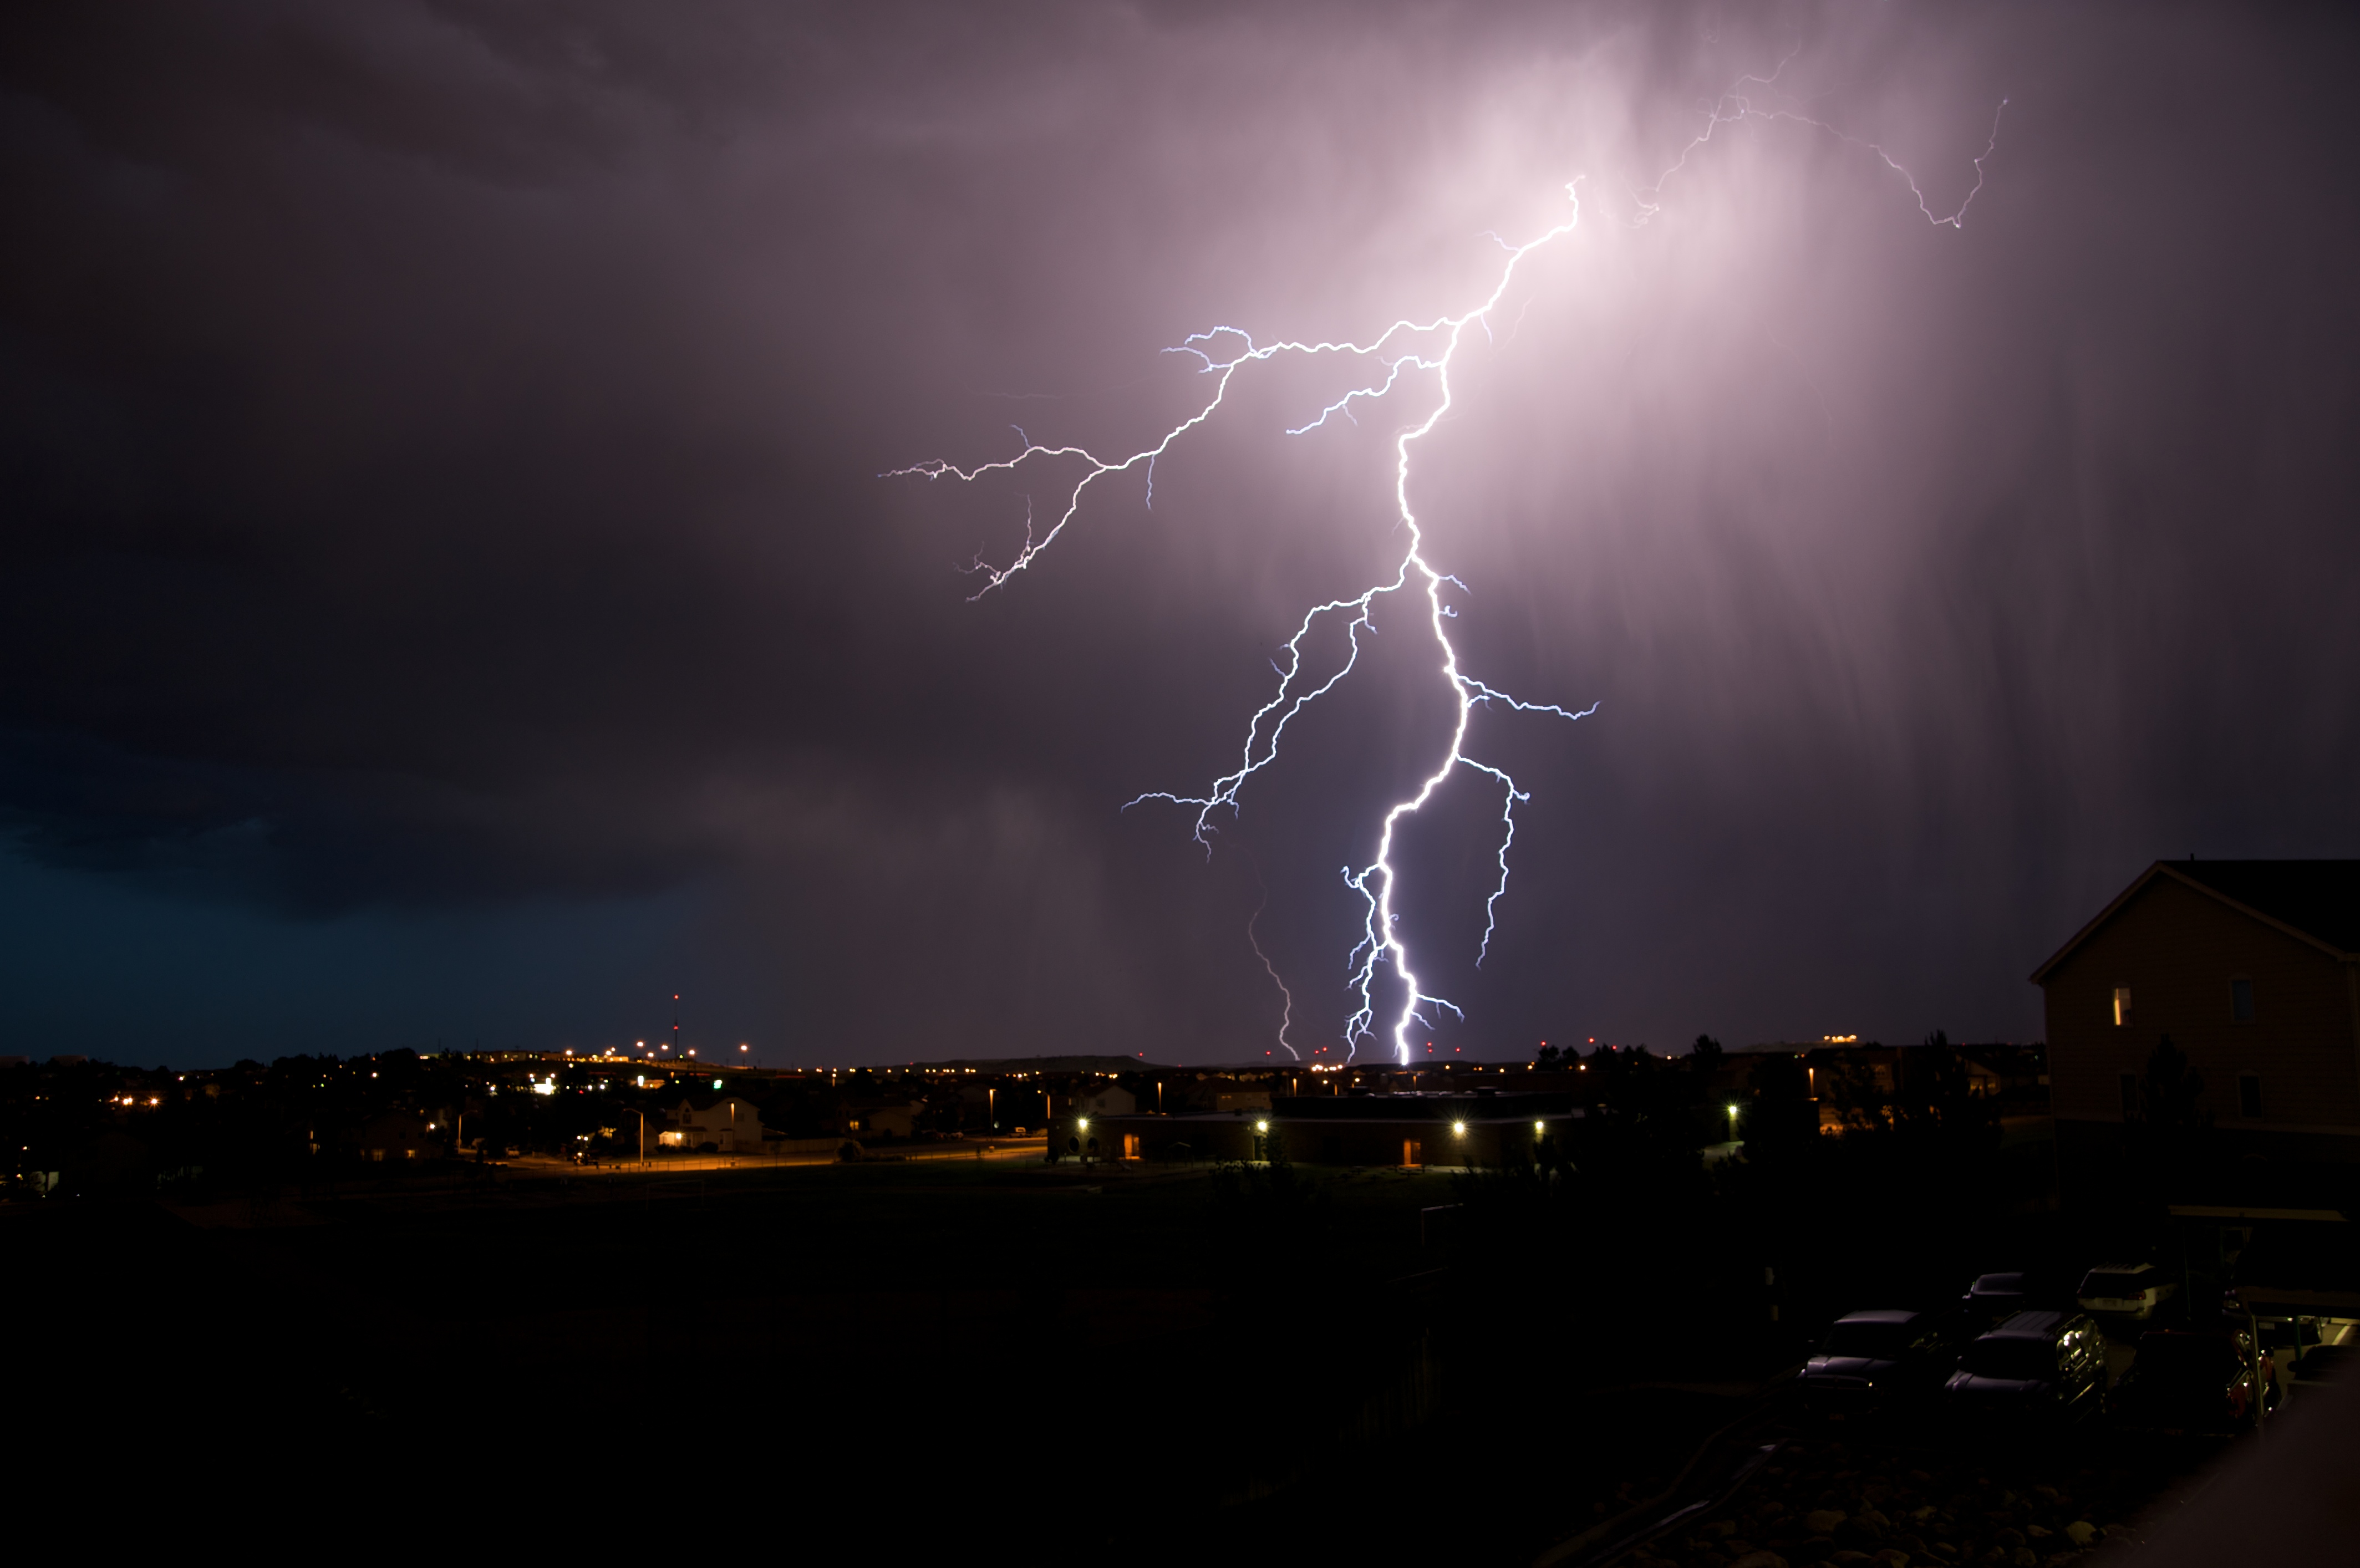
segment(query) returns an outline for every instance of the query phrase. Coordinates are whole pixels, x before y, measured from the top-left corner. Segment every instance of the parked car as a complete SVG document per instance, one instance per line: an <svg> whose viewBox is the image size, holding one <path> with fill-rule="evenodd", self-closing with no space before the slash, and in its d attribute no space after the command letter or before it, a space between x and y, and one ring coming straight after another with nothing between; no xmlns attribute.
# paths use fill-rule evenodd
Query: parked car
<svg viewBox="0 0 2360 1568"><path fill-rule="evenodd" d="M2159 1306L2177 1292L2177 1286L2151 1263L2103 1264L2088 1271L2076 1292L2077 1305L2084 1312L2115 1319L2144 1323L2152 1318Z"/></svg>
<svg viewBox="0 0 2360 1568"><path fill-rule="evenodd" d="M2075 1421L2096 1412L2103 1398L2104 1377L2103 1339L2092 1319L2074 1312L2034 1311L2018 1312L1965 1345L1957 1369L1944 1384L1944 1401L1958 1413L2027 1421Z"/></svg>
<svg viewBox="0 0 2360 1568"><path fill-rule="evenodd" d="M1985 1326L1993 1326L2027 1307L2028 1275L2022 1272L1999 1272L1981 1275L1974 1280L1962 1299L1962 1309Z"/></svg>
<svg viewBox="0 0 2360 1568"><path fill-rule="evenodd" d="M2255 1335L2246 1328L2224 1325L2201 1330L2149 1330L2141 1336L2132 1367L2114 1390L2111 1403L2116 1421L2125 1426L2172 1433L2239 1432L2252 1425L2275 1403L2275 1367L2269 1352L2257 1346Z"/></svg>
<svg viewBox="0 0 2360 1568"><path fill-rule="evenodd" d="M2345 1345L2329 1345L2303 1349L2290 1367L2292 1382L2298 1386L2322 1384L2337 1377L2347 1365L2353 1347Z"/></svg>
<svg viewBox="0 0 2360 1568"><path fill-rule="evenodd" d="M1821 1411L1872 1408L1935 1393L1956 1365L1965 1326L1956 1314L1885 1309L1850 1313L1834 1323L1820 1350L1808 1360L1797 1380L1808 1405Z"/></svg>

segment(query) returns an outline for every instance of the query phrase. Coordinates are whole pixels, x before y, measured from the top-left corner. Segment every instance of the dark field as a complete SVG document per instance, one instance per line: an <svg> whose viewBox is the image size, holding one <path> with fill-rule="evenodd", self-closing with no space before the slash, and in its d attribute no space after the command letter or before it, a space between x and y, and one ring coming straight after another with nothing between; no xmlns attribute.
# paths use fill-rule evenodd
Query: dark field
<svg viewBox="0 0 2360 1568"><path fill-rule="evenodd" d="M644 1503L676 1489L747 1512L753 1539L888 1554L1061 1542L1138 1560L1524 1562L1662 1488L1708 1432L1740 1420L1747 1441L1826 1442L1754 1394L1841 1309L1953 1292L1976 1266L2068 1244L2046 1213L1925 1215L1926 1195L1867 1179L1875 1147L1827 1141L1826 1167L1769 1174L1601 1155L1591 1177L1246 1169L870 1163L676 1175L442 1172L329 1192L261 1189L184 1204L91 1199L0 1210L20 1343L37 1344L16 1407L49 1462L102 1465L157 1492L248 1497L285 1521L377 1499L392 1477L495 1477L479 1517L594 1536L644 1528ZM2172 1468L2145 1464L2103 1485L2111 1524ZM1937 1466L1919 1455L1851 1467L1858 1475ZM2049 1465L2036 1484L2091 1488L2087 1477Z"/></svg>

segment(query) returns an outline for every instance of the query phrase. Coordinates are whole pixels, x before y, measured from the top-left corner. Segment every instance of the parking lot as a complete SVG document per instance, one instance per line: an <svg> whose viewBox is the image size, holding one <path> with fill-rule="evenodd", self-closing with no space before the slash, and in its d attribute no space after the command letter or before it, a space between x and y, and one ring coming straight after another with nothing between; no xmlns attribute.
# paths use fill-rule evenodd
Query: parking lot
<svg viewBox="0 0 2360 1568"><path fill-rule="evenodd" d="M2242 1445L2263 1442L2289 1411L2319 1398L2360 1334L2360 1325L2344 1318L2258 1319L2238 1312L2191 1312L2167 1290L2146 1317L2082 1312L2078 1302L1972 1317L1971 1301L1932 1312L1867 1312L1841 1318L1819 1345L1822 1353L1878 1347L1899 1353L1882 1359L1823 1354L1764 1389L1749 1417L1732 1423L1691 1459L1688 1475L1648 1498L1626 1487L1630 1509L1555 1562L1584 1566L1626 1562L1639 1568L1773 1568L1823 1563L2063 1564L2108 1544L2134 1546L2162 1529L2213 1465ZM2085 1396L1981 1402L1959 1397L1979 1345L2014 1334L2017 1344L2055 1345L2067 1363L2076 1335L2096 1337ZM2227 1397L2234 1364L2210 1358L2242 1334L2251 1341L2250 1388L2267 1389L2250 1407ZM1812 1369L1849 1374L1841 1389L1810 1389ZM1918 1377L1895 1377L1913 1350L1929 1361ZM1970 1312L1968 1336L1955 1333L1957 1312ZM2165 1394L2138 1399L2143 1381Z"/></svg>

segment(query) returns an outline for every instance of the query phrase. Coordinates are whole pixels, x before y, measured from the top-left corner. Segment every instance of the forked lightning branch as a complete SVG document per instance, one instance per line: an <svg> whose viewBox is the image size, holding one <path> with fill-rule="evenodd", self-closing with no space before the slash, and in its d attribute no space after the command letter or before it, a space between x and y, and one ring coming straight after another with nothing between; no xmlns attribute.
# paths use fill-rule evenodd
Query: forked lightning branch
<svg viewBox="0 0 2360 1568"><path fill-rule="evenodd" d="M1343 880L1363 903L1362 933L1348 957L1349 988L1358 1000L1343 1031L1349 1056L1378 1034L1382 971L1391 968L1400 994L1386 1026L1398 1062L1409 1061L1411 1025L1429 1021L1428 1009L1461 1010L1422 983L1400 929L1401 877L1393 860L1400 830L1462 768L1482 776L1499 793L1498 878L1488 897L1477 964L1486 958L1509 877L1516 807L1530 797L1504 769L1469 752L1470 722L1479 705L1576 722L1597 711L1518 699L1467 671L1451 637L1447 586L1465 587L1428 558L1426 530L1413 500L1413 459L1454 404L1453 371L1471 329L1485 332L1527 257L1575 233L1581 216L1578 188L1568 184L1565 220L1505 252L1490 291L1468 310L1422 320L1400 318L1364 342L1258 341L1241 327L1218 325L1167 351L1196 359L1212 389L1201 407L1140 450L1109 458L1082 446L1043 444L1018 431L1022 446L1013 456L968 467L934 459L887 474L972 482L988 474L1064 464L1077 474L1045 530L1028 518L1023 547L1003 565L975 561L984 593L1002 587L1038 561L1108 482L1133 476L1152 509L1154 464L1189 434L1218 415L1238 376L1279 359L1331 360L1349 368L1346 389L1286 432L1305 437L1360 406L1424 389L1429 397L1422 417L1402 428L1393 441L1393 500L1405 548L1391 578L1307 609L1274 665L1280 681L1273 696L1251 715L1236 765L1196 794L1156 790L1134 799L1193 809L1193 835L1209 855L1216 811L1239 812L1244 785L1275 762L1290 723L1354 672L1379 600L1404 593L1418 605L1433 643L1436 675L1454 702L1449 738L1430 770L1373 824L1373 853L1366 865L1340 868ZM1958 228L1966 209L1937 218L1913 178L1881 147L1791 112L1759 109L1732 93L1710 106L1706 125L1666 178L1721 126L1750 119L1801 122L1874 152L1907 180L1929 223ZM1306 667L1305 644L1317 628L1340 623L1348 652L1324 677ZM1643 199L1641 222L1657 209ZM1983 157L1974 159L1980 191Z"/></svg>

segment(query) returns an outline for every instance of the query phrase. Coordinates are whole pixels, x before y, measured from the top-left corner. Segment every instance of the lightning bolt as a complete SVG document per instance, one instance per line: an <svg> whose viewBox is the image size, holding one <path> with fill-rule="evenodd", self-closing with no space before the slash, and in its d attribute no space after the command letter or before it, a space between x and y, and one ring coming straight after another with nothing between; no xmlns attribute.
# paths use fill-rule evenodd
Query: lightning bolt
<svg viewBox="0 0 2360 1568"><path fill-rule="evenodd" d="M976 557L967 569L983 579L973 598L1000 588L1032 565L1076 517L1092 488L1123 474L1140 474L1152 510L1155 462L1220 410L1237 376L1253 365L1283 357L1349 359L1368 374L1288 435L1307 436L1338 416L1356 424L1355 405L1386 397L1414 377L1429 380L1436 398L1423 419L1398 432L1394 441L1394 502L1407 547L1391 580L1307 609L1273 666L1278 690L1251 718L1238 764L1198 796L1152 790L1126 802L1125 810L1151 800L1195 809L1193 837L1210 855L1214 812L1226 808L1235 818L1245 782L1275 761L1284 731L1296 716L1353 672L1380 598L1406 592L1420 596L1455 712L1448 745L1415 790L1385 811L1369 864L1340 868L1343 879L1364 901L1363 929L1346 963L1359 1004L1344 1029L1349 1056L1379 1031L1376 993L1382 966L1397 975L1403 1001L1389 1028L1397 1062L1409 1062L1411 1024L1429 1021L1426 1007L1465 1015L1453 1002L1424 989L1398 929L1399 876L1392 858L1398 831L1462 768L1487 776L1502 789L1498 881L1488 898L1479 967L1496 930L1498 903L1506 892L1516 805L1530 799L1505 770L1467 755L1472 713L1479 704L1578 722L1598 711L1521 701L1463 671L1447 624L1456 614L1443 590L1466 586L1427 560L1426 530L1410 496L1413 453L1454 407L1453 365L1470 327L1491 335L1491 321L1527 257L1574 233L1581 216L1578 180L1564 187L1570 210L1563 221L1518 245L1491 235L1506 254L1491 291L1470 310L1424 320L1400 318L1367 342L1283 340L1262 344L1243 328L1218 324L1163 352L1196 357L1213 387L1204 405L1139 452L1107 459L1081 446L1039 443L1017 429L1022 448L1014 456L969 467L933 459L880 476L972 481L1033 464L1074 462L1080 469L1054 523L1038 530L1028 498L1024 545L1003 565ZM1983 161L1996 149L1997 113L1985 153L1974 159L1976 184L1954 213L1937 217L1913 176L1879 146L1792 111L1755 108L1742 89L1772 84L1792 56L1767 77L1747 76L1706 109L1707 125L1648 190L1655 195L1721 126L1752 120L1801 123L1874 153L1906 180L1928 223L1958 229L1983 179ZM1349 652L1334 672L1317 681L1306 669L1305 642L1317 626L1340 619ZM1292 1007L1292 996L1260 947L1250 920L1249 940ZM1661 207L1634 191L1641 224Z"/></svg>
<svg viewBox="0 0 2360 1568"><path fill-rule="evenodd" d="M1805 126L1874 154L1906 183L1920 212L1932 226L1962 230L1965 214L1985 184L1984 162L1995 153L2000 125L2009 100L2004 97L1995 107L1985 150L1972 160L1975 182L1953 212L1938 215L1914 175L1880 144L1857 136L1827 121L1786 109L1757 109L1743 91L1749 84L1772 87L1800 50L1791 50L1767 76L1746 75L1705 110L1706 125L1653 184L1632 193L1640 210L1633 226L1642 225L1659 212L1663 185L1684 168L1689 156L1710 141L1720 127L1749 121L1783 122Z"/></svg>
<svg viewBox="0 0 2360 1568"><path fill-rule="evenodd" d="M1247 932L1251 948L1282 995L1284 1008L1278 1037L1279 1046L1289 1051L1290 1057L1299 1061L1300 1055L1287 1040L1287 1030L1291 1025L1292 996L1290 989L1259 943L1255 930L1260 916L1267 905L1267 895L1265 891L1263 901L1250 919Z"/></svg>

